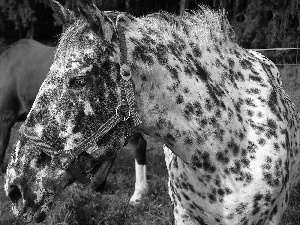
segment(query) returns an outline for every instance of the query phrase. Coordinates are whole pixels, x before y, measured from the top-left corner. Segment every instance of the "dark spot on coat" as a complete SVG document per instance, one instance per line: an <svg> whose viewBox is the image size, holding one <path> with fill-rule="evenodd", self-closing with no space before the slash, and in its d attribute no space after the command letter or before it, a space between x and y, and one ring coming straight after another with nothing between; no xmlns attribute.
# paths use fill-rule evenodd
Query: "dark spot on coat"
<svg viewBox="0 0 300 225"><path fill-rule="evenodd" d="M240 62L239 62L243 69L247 70L248 69L252 69L252 64L249 60L245 59L240 59Z"/></svg>
<svg viewBox="0 0 300 225"><path fill-rule="evenodd" d="M197 116L201 116L203 113L203 112L200 102L196 101L193 103L193 104L195 112L196 117Z"/></svg>
<svg viewBox="0 0 300 225"><path fill-rule="evenodd" d="M277 93L275 89L272 89L272 91L270 93L268 101L268 105L270 108L272 113L277 116L277 117L281 122L282 120L281 114L280 112L279 105L280 105L277 98Z"/></svg>
<svg viewBox="0 0 300 225"><path fill-rule="evenodd" d="M255 113L251 110L247 110L247 113L249 117L252 117L254 114Z"/></svg>
<svg viewBox="0 0 300 225"><path fill-rule="evenodd" d="M192 49L193 54L195 58L200 58L202 56L202 52L201 51L196 43L190 43L190 46Z"/></svg>
<svg viewBox="0 0 300 225"><path fill-rule="evenodd" d="M139 61L141 61L145 63L145 64L152 65L154 64L154 60L152 55L147 46L147 45L142 44L140 41L133 38L131 38L131 40L135 46L132 52L132 56L134 60Z"/></svg>
<svg viewBox="0 0 300 225"><path fill-rule="evenodd" d="M244 212L248 204L249 203L241 203L236 207L235 212L236 210L236 214L244 214Z"/></svg>
<svg viewBox="0 0 300 225"><path fill-rule="evenodd" d="M196 153L192 155L192 166L196 166L194 167L205 169L203 170L210 173L214 173L216 169L216 168L212 163L209 153L205 151L196 150Z"/></svg>
<svg viewBox="0 0 300 225"><path fill-rule="evenodd" d="M157 129L160 130L164 128L165 128L166 124L166 119L162 118L161 118L157 120L156 125Z"/></svg>
<svg viewBox="0 0 300 225"><path fill-rule="evenodd" d="M216 158L219 162L221 162L226 165L227 164L228 164L230 160L228 156L223 152L219 151L218 153L217 151Z"/></svg>
<svg viewBox="0 0 300 225"><path fill-rule="evenodd" d="M193 143L193 141L191 137L185 137L184 140L184 144L187 145L192 145Z"/></svg>
<svg viewBox="0 0 300 225"><path fill-rule="evenodd" d="M225 141L224 140L224 138L225 130L219 128L215 128L217 129L214 131L214 136L221 142Z"/></svg>
<svg viewBox="0 0 300 225"><path fill-rule="evenodd" d="M167 43L167 48L171 50L171 54L172 54L181 62L182 62L182 58L181 57L182 51L179 49L177 44L175 43L177 42L169 41L168 45Z"/></svg>
<svg viewBox="0 0 300 225"><path fill-rule="evenodd" d="M280 151L280 148L278 143L277 143L272 144L274 145L274 148L276 151Z"/></svg>
<svg viewBox="0 0 300 225"><path fill-rule="evenodd" d="M194 64L196 68L196 71L195 72L198 78L199 78L204 82L206 83L207 82L209 77L210 77L209 73L207 72L205 68L203 68L199 62L194 60Z"/></svg>
<svg viewBox="0 0 300 225"><path fill-rule="evenodd" d="M263 81L261 77L257 76L249 75L249 79L259 83L263 83L261 82Z"/></svg>
<svg viewBox="0 0 300 225"><path fill-rule="evenodd" d="M180 104L184 102L183 96L179 94L176 96L176 104Z"/></svg>
<svg viewBox="0 0 300 225"><path fill-rule="evenodd" d="M186 117L189 121L190 119L190 118L194 113L194 108L192 104L188 102L188 104L187 102L184 109L184 113L185 119Z"/></svg>
<svg viewBox="0 0 300 225"><path fill-rule="evenodd" d="M224 96L224 92L220 87L219 85L210 83L211 82L207 82L206 85L206 86L208 93L216 105L221 105L222 108L225 109L225 105L224 104L219 98L219 97L223 97Z"/></svg>
<svg viewBox="0 0 300 225"><path fill-rule="evenodd" d="M261 92L261 90L257 88L249 88L251 89L246 89L246 92L252 95L260 94Z"/></svg>
<svg viewBox="0 0 300 225"><path fill-rule="evenodd" d="M234 106L236 110L236 112L240 113L241 111L241 107L243 104L243 99L242 98L238 98L238 101L234 103Z"/></svg>
<svg viewBox="0 0 300 225"><path fill-rule="evenodd" d="M177 69L174 68L168 65L166 67L170 73L173 79L174 79L179 82L178 72Z"/></svg>
<svg viewBox="0 0 300 225"><path fill-rule="evenodd" d="M200 120L200 123L202 127L206 126L208 123L207 119L205 118L204 118Z"/></svg>
<svg viewBox="0 0 300 225"><path fill-rule="evenodd" d="M160 43L159 43L156 48L155 54L159 64L164 65L168 63L168 48L164 45Z"/></svg>
<svg viewBox="0 0 300 225"><path fill-rule="evenodd" d="M185 87L183 90L183 91L185 94L189 93L189 88Z"/></svg>
<svg viewBox="0 0 300 225"><path fill-rule="evenodd" d="M225 192L223 189L219 188L217 191L217 192L220 196L224 196Z"/></svg>
<svg viewBox="0 0 300 225"><path fill-rule="evenodd" d="M195 219L196 219L198 223L202 225L203 223L203 225L207 225L201 217L197 215L196 217L195 215Z"/></svg>
<svg viewBox="0 0 300 225"><path fill-rule="evenodd" d="M256 105L254 103L252 98L246 98L246 100L245 101L248 106L256 107Z"/></svg>
<svg viewBox="0 0 300 225"><path fill-rule="evenodd" d="M216 202L216 196L210 193L209 195L208 193L208 197L211 203L212 201L212 203Z"/></svg>
<svg viewBox="0 0 300 225"><path fill-rule="evenodd" d="M225 188L225 192L227 196L228 195L232 194L232 190L229 188Z"/></svg>
<svg viewBox="0 0 300 225"><path fill-rule="evenodd" d="M177 92L179 86L179 82L175 82L172 84L170 85L172 86L168 86L167 89L172 93Z"/></svg>
<svg viewBox="0 0 300 225"><path fill-rule="evenodd" d="M259 138L258 143L262 146L264 146L266 144L266 140L263 138Z"/></svg>
<svg viewBox="0 0 300 225"><path fill-rule="evenodd" d="M213 107L212 102L211 103L210 99L205 99L205 108L209 111L211 111Z"/></svg>
<svg viewBox="0 0 300 225"><path fill-rule="evenodd" d="M276 204L270 214L269 219L271 222L272 220L273 216L277 214L278 208Z"/></svg>
<svg viewBox="0 0 300 225"><path fill-rule="evenodd" d="M197 138L197 143L201 145L202 144L207 140L202 136L199 135Z"/></svg>
<svg viewBox="0 0 300 225"><path fill-rule="evenodd" d="M193 72L191 68L187 66L185 66L184 69L185 74L189 75L191 77L193 74Z"/></svg>
<svg viewBox="0 0 300 225"><path fill-rule="evenodd" d="M230 58L228 58L228 62L230 70L231 68L232 70L235 64L234 60Z"/></svg>
<svg viewBox="0 0 300 225"><path fill-rule="evenodd" d="M171 145L172 146L174 146L174 144L176 140L174 136L172 134L168 133L167 133L166 137L167 141L167 143Z"/></svg>
<svg viewBox="0 0 300 225"><path fill-rule="evenodd" d="M244 157L241 159L241 163L243 167L248 167L250 163L250 160L248 158Z"/></svg>
<svg viewBox="0 0 300 225"><path fill-rule="evenodd" d="M237 156L238 152L239 154L240 146L234 141L233 137L228 144L227 147L232 150L234 156Z"/></svg>

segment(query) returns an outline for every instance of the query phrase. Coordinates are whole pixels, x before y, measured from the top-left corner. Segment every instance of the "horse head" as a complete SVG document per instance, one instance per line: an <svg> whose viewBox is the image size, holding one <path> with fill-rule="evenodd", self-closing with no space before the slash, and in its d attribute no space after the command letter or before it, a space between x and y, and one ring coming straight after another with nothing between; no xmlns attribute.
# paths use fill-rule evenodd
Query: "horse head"
<svg viewBox="0 0 300 225"><path fill-rule="evenodd" d="M5 185L6 192L13 204L13 211L16 216L23 216L28 222L34 218L37 222L43 221L52 205L56 195L67 186L76 180L82 183L89 183L88 173L92 175L100 171L105 178L120 148L125 143L126 135L138 120L132 120L134 100L127 98L133 90L128 79L129 74L125 62L120 67L120 44L117 31L128 18L124 15L119 17L112 13L102 12L91 4L80 0L79 9L79 16L61 6L58 2L52 1L52 7L57 14L67 27L61 38L54 57L54 61L46 78L41 87L30 112L21 129L20 136L16 143L7 171L7 177ZM118 19L118 24L114 23Z"/></svg>

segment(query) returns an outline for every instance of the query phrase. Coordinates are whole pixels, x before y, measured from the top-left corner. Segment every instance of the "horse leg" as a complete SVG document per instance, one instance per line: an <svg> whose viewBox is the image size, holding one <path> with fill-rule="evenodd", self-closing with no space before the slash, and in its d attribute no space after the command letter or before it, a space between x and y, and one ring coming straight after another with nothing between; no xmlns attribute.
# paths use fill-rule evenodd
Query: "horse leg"
<svg viewBox="0 0 300 225"><path fill-rule="evenodd" d="M116 157L114 157L114 158L108 161L105 161L101 166L97 172L93 180L92 181L91 185L91 189L97 192L101 192L102 193L104 189L108 175L111 169Z"/></svg>
<svg viewBox="0 0 300 225"><path fill-rule="evenodd" d="M4 121L1 121L0 124L1 124L0 129L0 165L2 173L5 173L7 165L4 164L4 162L6 150L7 149L10 137L11 130L12 126L11 124Z"/></svg>
<svg viewBox="0 0 300 225"><path fill-rule="evenodd" d="M148 184L146 176L146 148L147 142L143 137L141 133L134 133L126 147L134 151L135 163L136 180L135 185L135 190L133 195L130 200L130 205L137 205L140 201L143 195L147 194L148 190ZM114 161L114 158L112 161L108 161L100 168L92 182L91 189L98 192L102 192L104 188L108 174Z"/></svg>
<svg viewBox="0 0 300 225"><path fill-rule="evenodd" d="M132 138L129 140L128 147L134 150L135 164L136 179L135 184L135 190L133 195L130 200L130 205L135 205L139 203L143 196L143 195L147 194L149 187L148 189L148 184L146 174L146 147L147 143L141 133L134 133Z"/></svg>

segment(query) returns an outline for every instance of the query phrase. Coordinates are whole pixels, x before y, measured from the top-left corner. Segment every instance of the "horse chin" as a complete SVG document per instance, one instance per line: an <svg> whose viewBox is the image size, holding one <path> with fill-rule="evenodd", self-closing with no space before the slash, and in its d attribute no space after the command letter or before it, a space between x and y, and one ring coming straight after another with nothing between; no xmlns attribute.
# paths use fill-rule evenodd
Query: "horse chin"
<svg viewBox="0 0 300 225"><path fill-rule="evenodd" d="M39 208L34 212L31 208L29 209L28 209L26 213L23 213L23 220L27 223L29 223L33 221L33 219L36 223L40 223L43 222L46 218L47 216L45 212L40 210L42 209L40 208Z"/></svg>
<svg viewBox="0 0 300 225"><path fill-rule="evenodd" d="M45 220L47 215L46 214L43 210L42 212L40 207L34 214L34 218L36 223L40 223L44 221Z"/></svg>

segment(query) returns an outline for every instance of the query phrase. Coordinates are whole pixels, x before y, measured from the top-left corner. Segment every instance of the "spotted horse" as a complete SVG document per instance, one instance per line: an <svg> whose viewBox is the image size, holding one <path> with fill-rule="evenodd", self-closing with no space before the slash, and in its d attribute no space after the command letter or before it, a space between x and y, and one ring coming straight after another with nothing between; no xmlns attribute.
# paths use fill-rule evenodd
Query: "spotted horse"
<svg viewBox="0 0 300 225"><path fill-rule="evenodd" d="M299 119L297 111L283 89L278 71L272 62L257 52L241 48L236 42L235 36L223 11L213 10L203 6L197 11L178 16L162 12L136 18L124 13L115 14L101 11L91 4L82 0L79 3L79 14L75 16L53 0L53 7L68 27L61 37L49 74L41 87L30 112L23 126L8 167L5 185L6 194L12 201L14 214L30 222L33 218L38 222L43 221L55 200L55 196L74 180L88 179L89 175L106 176L108 166L132 131L145 133L164 143L164 151L169 177L169 193L174 206L175 224L244 224L278 224L287 206L292 187L298 182L299 154L298 142L299 138Z"/></svg>

